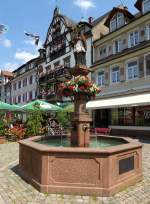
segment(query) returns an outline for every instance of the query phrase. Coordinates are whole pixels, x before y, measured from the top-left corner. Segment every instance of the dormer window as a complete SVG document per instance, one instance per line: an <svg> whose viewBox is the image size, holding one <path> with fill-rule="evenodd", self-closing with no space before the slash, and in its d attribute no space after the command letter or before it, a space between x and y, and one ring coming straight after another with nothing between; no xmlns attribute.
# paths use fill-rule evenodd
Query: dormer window
<svg viewBox="0 0 150 204"><path fill-rule="evenodd" d="M114 15L110 22L110 30L111 32L117 29L118 28L119 28L124 25L124 14L122 13L116 13L118 14Z"/></svg>
<svg viewBox="0 0 150 204"><path fill-rule="evenodd" d="M116 30L116 14L112 19L110 23L110 31L112 31Z"/></svg>
<svg viewBox="0 0 150 204"><path fill-rule="evenodd" d="M143 13L146 13L150 11L150 0L143 0Z"/></svg>
<svg viewBox="0 0 150 204"><path fill-rule="evenodd" d="M117 16L117 28L118 28L124 25L124 15L122 13L118 13Z"/></svg>

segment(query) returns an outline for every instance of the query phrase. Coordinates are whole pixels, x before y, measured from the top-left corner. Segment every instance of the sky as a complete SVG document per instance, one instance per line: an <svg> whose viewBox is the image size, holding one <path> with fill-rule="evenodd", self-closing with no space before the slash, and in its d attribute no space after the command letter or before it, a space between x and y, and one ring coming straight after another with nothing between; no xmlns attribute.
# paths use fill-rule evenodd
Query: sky
<svg viewBox="0 0 150 204"><path fill-rule="evenodd" d="M112 9L114 6L118 6L122 3L127 6L130 12L134 14L138 11L134 6L135 0L0 0L0 24L6 25L8 29L6 33L0 36L0 69L12 71L29 60L36 57L38 54L38 49L44 42L46 38L47 31L52 19L53 15L53 11L57 4L59 8L61 13L66 15L72 19L78 22L83 17L86 19L91 16L95 19L100 16ZM40 39L39 47L36 47L32 39L24 35L24 31L39 35Z"/></svg>

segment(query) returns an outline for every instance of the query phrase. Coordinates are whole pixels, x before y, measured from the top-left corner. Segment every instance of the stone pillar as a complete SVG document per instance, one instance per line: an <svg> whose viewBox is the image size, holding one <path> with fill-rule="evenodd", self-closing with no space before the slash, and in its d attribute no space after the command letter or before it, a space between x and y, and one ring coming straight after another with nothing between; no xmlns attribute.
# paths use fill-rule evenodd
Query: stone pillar
<svg viewBox="0 0 150 204"><path fill-rule="evenodd" d="M92 120L89 115L87 111L86 110L86 101L87 97L85 93L79 93L74 96L75 109L74 114L72 121L73 128L71 136L71 146L82 147L89 147L90 137L90 123Z"/></svg>

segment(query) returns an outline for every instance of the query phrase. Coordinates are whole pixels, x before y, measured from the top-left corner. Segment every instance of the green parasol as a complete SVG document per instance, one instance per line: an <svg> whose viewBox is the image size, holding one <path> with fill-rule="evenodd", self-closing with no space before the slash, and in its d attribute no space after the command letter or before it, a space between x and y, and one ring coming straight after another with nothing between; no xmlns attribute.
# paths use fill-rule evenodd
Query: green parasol
<svg viewBox="0 0 150 204"><path fill-rule="evenodd" d="M15 111L13 112L17 111L21 111L20 107L16 105L12 105L5 103L1 101L0 102L0 110L9 111Z"/></svg>
<svg viewBox="0 0 150 204"><path fill-rule="evenodd" d="M42 111L60 111L63 109L57 106L41 100L36 100L31 102L30 102L22 106L22 110L27 111L31 111L38 110L38 109Z"/></svg>

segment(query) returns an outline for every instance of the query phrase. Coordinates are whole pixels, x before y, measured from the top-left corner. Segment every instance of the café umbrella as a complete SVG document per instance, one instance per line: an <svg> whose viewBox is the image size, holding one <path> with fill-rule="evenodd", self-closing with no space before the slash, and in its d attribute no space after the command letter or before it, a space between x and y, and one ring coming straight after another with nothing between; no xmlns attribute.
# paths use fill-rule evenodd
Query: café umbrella
<svg viewBox="0 0 150 204"><path fill-rule="evenodd" d="M46 111L60 111L63 109L59 107L50 103L40 100L36 100L31 102L30 102L22 106L22 110L27 111L33 111L37 110Z"/></svg>
<svg viewBox="0 0 150 204"><path fill-rule="evenodd" d="M17 111L21 111L20 107L16 105L12 105L5 103L1 101L0 102L0 110L7 111L15 111L13 112Z"/></svg>

